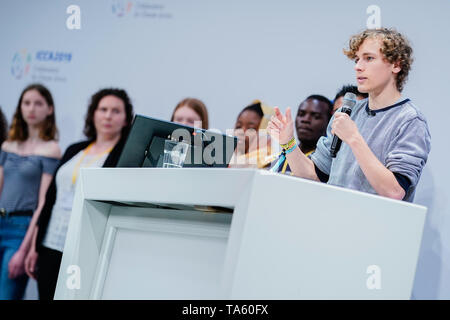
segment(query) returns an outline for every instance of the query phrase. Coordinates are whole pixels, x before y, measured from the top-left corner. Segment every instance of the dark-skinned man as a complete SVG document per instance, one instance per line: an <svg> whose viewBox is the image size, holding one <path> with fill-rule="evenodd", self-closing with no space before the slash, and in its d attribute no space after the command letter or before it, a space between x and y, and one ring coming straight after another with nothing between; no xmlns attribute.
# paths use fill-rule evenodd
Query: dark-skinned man
<svg viewBox="0 0 450 320"><path fill-rule="evenodd" d="M327 126L330 119L333 106L331 102L325 97L321 95L311 95L304 100L299 106L295 120L295 126L299 143L300 150L307 156L314 152L317 142L321 136L326 135ZM283 173L289 173L290 169L286 160L282 163L279 163L279 167L272 171ZM277 161L274 166L278 165Z"/></svg>

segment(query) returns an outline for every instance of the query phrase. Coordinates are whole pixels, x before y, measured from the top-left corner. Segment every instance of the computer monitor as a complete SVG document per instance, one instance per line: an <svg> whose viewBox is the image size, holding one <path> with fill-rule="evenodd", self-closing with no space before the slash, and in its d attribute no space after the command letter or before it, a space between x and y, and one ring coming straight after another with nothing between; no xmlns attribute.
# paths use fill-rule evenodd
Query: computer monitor
<svg viewBox="0 0 450 320"><path fill-rule="evenodd" d="M122 152L118 162L117 167L163 167L164 147L167 140L183 141L189 145L185 161L182 167L227 167L230 161L237 144L237 138L233 136L196 128L140 115L136 115Z"/></svg>

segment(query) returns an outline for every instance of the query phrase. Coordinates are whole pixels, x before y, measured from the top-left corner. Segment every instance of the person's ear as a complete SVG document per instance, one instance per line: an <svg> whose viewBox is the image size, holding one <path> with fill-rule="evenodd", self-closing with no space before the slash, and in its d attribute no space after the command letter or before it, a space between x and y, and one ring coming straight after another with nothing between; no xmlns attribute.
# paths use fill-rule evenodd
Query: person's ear
<svg viewBox="0 0 450 320"><path fill-rule="evenodd" d="M393 66L392 71L394 74L398 74L401 70L400 62L398 61L394 63Z"/></svg>

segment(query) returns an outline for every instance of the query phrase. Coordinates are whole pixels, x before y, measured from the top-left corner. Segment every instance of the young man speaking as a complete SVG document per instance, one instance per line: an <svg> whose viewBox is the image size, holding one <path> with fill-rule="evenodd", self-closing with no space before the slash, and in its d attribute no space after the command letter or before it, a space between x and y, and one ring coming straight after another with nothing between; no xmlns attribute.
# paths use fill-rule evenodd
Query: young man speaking
<svg viewBox="0 0 450 320"><path fill-rule="evenodd" d="M293 123L289 107L283 116L277 107L267 129L274 138L278 138L283 149L290 167L295 176L325 182L334 185L385 196L390 198L412 202L415 190L430 150L430 134L426 120L420 111L409 99L402 97L401 93L412 63L412 50L406 38L394 30L384 28L367 30L351 37L348 50L343 50L347 57L355 61L356 78L359 92L368 93L368 98L357 102L350 116L338 110L331 119L327 129L327 136L319 139L315 152L308 158L302 153L295 143L291 143L293 138ZM330 150L334 134L344 141L335 158L331 157Z"/></svg>

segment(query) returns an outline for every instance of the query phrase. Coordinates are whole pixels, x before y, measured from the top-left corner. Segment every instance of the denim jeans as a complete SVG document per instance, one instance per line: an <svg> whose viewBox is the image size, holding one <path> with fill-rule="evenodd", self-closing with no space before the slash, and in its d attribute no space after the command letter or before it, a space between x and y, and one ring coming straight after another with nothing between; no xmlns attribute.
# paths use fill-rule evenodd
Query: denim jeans
<svg viewBox="0 0 450 320"><path fill-rule="evenodd" d="M0 300L18 300L22 299L27 285L28 277L25 273L14 279L10 279L8 275L9 271L8 264L12 257L18 250L24 238L32 216L13 216L11 217L0 217Z"/></svg>

